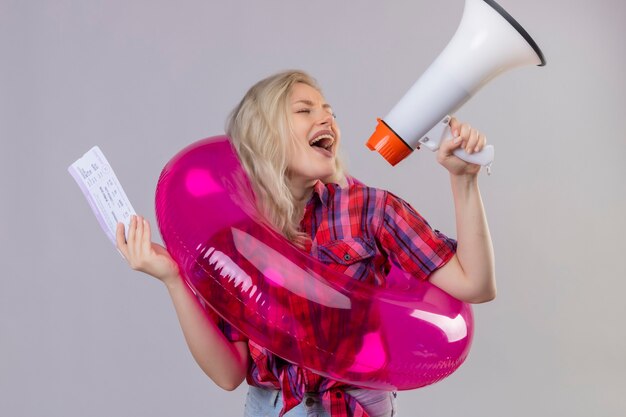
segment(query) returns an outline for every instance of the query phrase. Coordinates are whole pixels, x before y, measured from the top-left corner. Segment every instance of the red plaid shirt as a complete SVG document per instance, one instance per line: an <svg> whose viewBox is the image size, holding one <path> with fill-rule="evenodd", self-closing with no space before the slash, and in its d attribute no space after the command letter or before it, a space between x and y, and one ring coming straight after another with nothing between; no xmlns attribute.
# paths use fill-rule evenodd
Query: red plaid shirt
<svg viewBox="0 0 626 417"><path fill-rule="evenodd" d="M348 187L342 188L335 184L316 183L312 197L306 207L301 229L309 234L312 240L306 249L313 256L338 271L374 285L396 285L385 280L392 261L417 279L427 279L432 272L447 262L455 254L456 242L430 227L426 221L407 203L389 192L361 185L350 179ZM367 417L367 413L355 399L343 391L348 385L321 376L283 360L248 339L252 362L246 380L251 385L282 390L284 404L280 416L299 404L305 392L319 392L325 407L333 417ZM230 341L246 341L246 337L220 319L220 327Z"/></svg>

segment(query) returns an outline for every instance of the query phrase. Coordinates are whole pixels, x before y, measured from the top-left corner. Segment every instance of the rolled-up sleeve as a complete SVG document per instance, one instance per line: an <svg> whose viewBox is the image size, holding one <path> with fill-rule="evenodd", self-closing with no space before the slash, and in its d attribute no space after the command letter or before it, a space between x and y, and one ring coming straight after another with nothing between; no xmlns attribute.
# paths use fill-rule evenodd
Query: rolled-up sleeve
<svg viewBox="0 0 626 417"><path fill-rule="evenodd" d="M456 241L438 231L431 228L427 221L406 202L391 193L387 192L382 209L382 218L377 233L377 239L390 258L404 270L420 280L428 279L431 273L448 262L454 255L456 251Z"/></svg>

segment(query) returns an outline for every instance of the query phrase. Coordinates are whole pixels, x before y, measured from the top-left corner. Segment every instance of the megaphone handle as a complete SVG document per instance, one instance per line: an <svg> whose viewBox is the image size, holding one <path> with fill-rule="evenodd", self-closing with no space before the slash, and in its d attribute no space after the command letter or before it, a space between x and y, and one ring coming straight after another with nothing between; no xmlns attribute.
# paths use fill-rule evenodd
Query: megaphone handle
<svg viewBox="0 0 626 417"><path fill-rule="evenodd" d="M450 117L447 115L436 125L418 142L420 146L423 146L433 151L438 150L442 141L451 139L453 136L449 125ZM495 152L494 145L487 145L479 152L469 154L462 148L456 149L453 153L454 155L467 162L484 166L489 170L490 165L493 163Z"/></svg>
<svg viewBox="0 0 626 417"><path fill-rule="evenodd" d="M494 157L495 150L493 145L487 145L479 152L468 154L464 149L460 148L453 151L453 154L459 158L467 162L484 166L488 166L492 164Z"/></svg>

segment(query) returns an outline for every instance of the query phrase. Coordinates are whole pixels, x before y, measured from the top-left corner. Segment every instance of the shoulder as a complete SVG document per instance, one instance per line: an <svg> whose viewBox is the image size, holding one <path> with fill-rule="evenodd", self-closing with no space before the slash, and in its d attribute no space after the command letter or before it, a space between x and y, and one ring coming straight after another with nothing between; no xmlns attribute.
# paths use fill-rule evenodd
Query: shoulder
<svg viewBox="0 0 626 417"><path fill-rule="evenodd" d="M325 184L330 193L334 198L336 200L350 201L352 203L361 201L364 204L369 204L376 203L376 205L384 203L388 197L388 192L384 190L358 183L353 183L343 187L337 184Z"/></svg>
<svg viewBox="0 0 626 417"><path fill-rule="evenodd" d="M326 187L331 188L337 193L348 196L352 195L365 194L378 197L386 197L387 191L377 188L368 186L357 179L351 176L347 176L344 184L330 183L326 184Z"/></svg>
<svg viewBox="0 0 626 417"><path fill-rule="evenodd" d="M335 200L340 199L344 199L352 201L361 199L365 200L374 207L380 210L399 211L404 211L417 212L406 200L387 190L369 186L352 177L347 177L347 185L341 186L337 184L326 184L327 188L334 197L335 195Z"/></svg>

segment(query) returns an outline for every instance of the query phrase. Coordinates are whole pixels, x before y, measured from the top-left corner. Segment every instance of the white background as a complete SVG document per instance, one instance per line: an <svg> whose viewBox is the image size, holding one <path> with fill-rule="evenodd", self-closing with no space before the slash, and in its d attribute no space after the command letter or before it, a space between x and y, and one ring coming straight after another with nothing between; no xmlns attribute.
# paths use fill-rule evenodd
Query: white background
<svg viewBox="0 0 626 417"><path fill-rule="evenodd" d="M336 112L343 131L343 148L352 174L369 184L391 190L411 202L436 228L455 236L453 214L447 175L429 151L416 152L394 169L364 146L375 125L444 48L460 20L464 1L202 1L0 1L0 240L0 416L241 416L246 385L231 393L220 391L197 367L187 349L166 291L158 281L130 270L111 246L66 168L93 145L99 145L113 166L136 210L154 222L153 193L162 166L182 147L198 139L222 133L227 114L253 82L279 70L301 67L317 78ZM401 393L399 403L401 416L626 416L626 369L624 240L626 204L625 71L626 3L616 0L499 1L540 44L549 64L544 68L528 67L508 72L486 86L456 114L484 131L497 150L493 176L479 179L495 244L499 293L496 301L475 307L477 332L468 361L451 378L425 389Z"/></svg>

